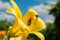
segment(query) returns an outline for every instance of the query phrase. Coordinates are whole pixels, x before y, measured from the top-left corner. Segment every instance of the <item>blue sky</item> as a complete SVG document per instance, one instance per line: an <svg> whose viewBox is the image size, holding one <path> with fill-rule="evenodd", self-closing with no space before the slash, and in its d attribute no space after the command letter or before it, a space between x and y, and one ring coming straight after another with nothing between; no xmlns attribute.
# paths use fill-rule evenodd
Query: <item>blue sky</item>
<svg viewBox="0 0 60 40"><path fill-rule="evenodd" d="M26 12L30 6L40 5L38 4L42 3L45 3L49 1L47 0L17 0L19 1L15 0L14 0L22 11L23 13L27 13ZM3 0L1 1L8 2L9 2L9 0ZM51 1L55 1L56 3L56 0L48 0Z"/></svg>
<svg viewBox="0 0 60 40"><path fill-rule="evenodd" d="M27 11L29 6L33 6L38 5L42 2L45 2L45 0L41 1L33 0L17 0L19 1L15 0L14 0L22 11L24 13ZM9 0L3 0L1 1L8 2L9 2Z"/></svg>
<svg viewBox="0 0 60 40"><path fill-rule="evenodd" d="M57 0L19 0L17 1L17 0L14 0L17 4L21 10L23 14L23 16L27 11L29 8L35 9L38 13L40 17L45 21L48 21L44 18L47 15L48 16L47 12L48 13L48 11L45 11L45 14L43 13L44 11L39 11L41 9L42 10L42 7L46 9L50 9L48 7L50 7L51 2L52 4L57 2ZM11 4L9 3L9 0L0 0L0 14L3 15L0 17L1 20L4 15L7 15L8 16L7 14L4 14L5 13L6 13L5 10L11 7ZM52 15L51 16L49 16L48 20L50 17L52 17L52 20L51 21L53 21L54 20L54 17ZM49 5L47 5L47 8L45 8L46 6L43 3L49 3ZM14 17L12 16L11 19L14 19L12 17ZM4 15L1 14L2 12ZM11 15L9 15L10 17ZM6 17L8 19L8 17ZM39 8L41 8L39 9Z"/></svg>

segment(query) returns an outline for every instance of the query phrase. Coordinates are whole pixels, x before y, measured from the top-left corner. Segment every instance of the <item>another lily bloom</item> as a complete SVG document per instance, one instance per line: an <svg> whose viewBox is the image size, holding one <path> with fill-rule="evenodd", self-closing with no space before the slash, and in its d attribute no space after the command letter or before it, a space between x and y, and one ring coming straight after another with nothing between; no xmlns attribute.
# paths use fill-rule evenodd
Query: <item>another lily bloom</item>
<svg viewBox="0 0 60 40"><path fill-rule="evenodd" d="M0 31L0 35L4 36L5 34L6 36L6 31Z"/></svg>
<svg viewBox="0 0 60 40"><path fill-rule="evenodd" d="M0 40L5 40L6 38L6 31L0 31Z"/></svg>
<svg viewBox="0 0 60 40"><path fill-rule="evenodd" d="M21 11L20 12L18 7L16 4L13 0L10 0L11 4L13 5L13 8L11 8L7 10L8 13L11 13L15 15L16 19L15 19L14 25L12 26L12 28L9 29L9 32L10 34L9 34L11 37L14 37L15 36L15 37L19 37L22 36L21 40L27 40L28 35L31 33L35 34L36 36L38 36L41 40L45 40L43 34L41 33L39 31L43 30L46 26L45 23L38 17L38 13L32 9L29 9L25 16L22 18L22 16L21 16L22 14L21 14ZM17 38L14 39L17 40ZM15 6L17 6L15 7ZM21 14L21 15L20 14Z"/></svg>

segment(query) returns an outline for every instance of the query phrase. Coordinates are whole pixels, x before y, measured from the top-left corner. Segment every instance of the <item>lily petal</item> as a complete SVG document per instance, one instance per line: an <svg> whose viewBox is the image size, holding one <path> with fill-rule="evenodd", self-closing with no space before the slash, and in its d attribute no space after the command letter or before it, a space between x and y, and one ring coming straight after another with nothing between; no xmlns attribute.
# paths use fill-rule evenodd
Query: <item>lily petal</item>
<svg viewBox="0 0 60 40"><path fill-rule="evenodd" d="M30 31L40 31L46 27L46 26L43 20L38 17L36 21L36 15L38 15L38 13L32 9L29 9L25 16L23 18L23 22L26 24ZM28 22L30 21L30 23ZM29 26L28 24L29 23Z"/></svg>
<svg viewBox="0 0 60 40"><path fill-rule="evenodd" d="M30 19L34 18L32 17L38 15L36 11L32 9L29 9L27 13L25 14L23 18L23 22L28 26L27 24L29 19Z"/></svg>
<svg viewBox="0 0 60 40"><path fill-rule="evenodd" d="M10 36L14 37L15 36L19 36L23 35L24 30L20 25L18 22L18 20L16 19L13 25L9 31Z"/></svg>
<svg viewBox="0 0 60 40"><path fill-rule="evenodd" d="M21 19L22 19L22 12L21 11L14 1L15 0L10 0L10 2L12 5L15 11L17 16Z"/></svg>
<svg viewBox="0 0 60 40"><path fill-rule="evenodd" d="M42 33L38 32L31 32L33 33L42 40L46 40L45 39Z"/></svg>
<svg viewBox="0 0 60 40"><path fill-rule="evenodd" d="M19 22L18 24L18 19L16 17L15 20L11 30L9 31L12 31L11 34L15 33L18 29L21 34L23 32L18 28L21 28ZM6 10L6 12L16 14L15 10L12 8L10 8Z"/></svg>
<svg viewBox="0 0 60 40"><path fill-rule="evenodd" d="M13 34L17 36L22 35L23 34L23 30L24 31L28 28L26 26L20 19L17 15L16 16L15 14L16 18L13 25L11 31L13 32L10 34ZM16 13L13 8L11 8L6 11L9 13L15 13L16 15Z"/></svg>
<svg viewBox="0 0 60 40"><path fill-rule="evenodd" d="M27 35L23 35L21 39L22 40L29 40L27 39L28 35L27 33Z"/></svg>
<svg viewBox="0 0 60 40"><path fill-rule="evenodd" d="M33 24L32 22L31 26L29 26L30 31L40 31L44 29L45 27L46 29L46 26L43 20L39 18L38 18L36 22L33 20L31 21L36 23ZM35 17L35 19L36 19L36 18Z"/></svg>
<svg viewBox="0 0 60 40"><path fill-rule="evenodd" d="M16 19L14 24L11 30L14 31L12 32L16 34L13 34L17 36L24 35L26 33L28 33L28 29L26 25L19 19L20 20ZM16 23L16 21L17 21L17 22Z"/></svg>
<svg viewBox="0 0 60 40"><path fill-rule="evenodd" d="M11 13L15 14L15 10L12 8L10 8L6 10L7 13Z"/></svg>

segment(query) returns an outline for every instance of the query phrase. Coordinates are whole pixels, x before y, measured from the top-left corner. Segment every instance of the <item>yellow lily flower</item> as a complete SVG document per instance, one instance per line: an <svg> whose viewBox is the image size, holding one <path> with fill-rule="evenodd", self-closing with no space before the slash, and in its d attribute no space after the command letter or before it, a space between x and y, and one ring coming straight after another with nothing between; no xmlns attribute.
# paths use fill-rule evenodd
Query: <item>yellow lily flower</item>
<svg viewBox="0 0 60 40"><path fill-rule="evenodd" d="M46 27L45 23L38 17L38 13L32 9L29 9L25 16L22 18L22 13L19 9L15 2L12 0L10 0L10 2L13 6L13 8L9 8L6 12L11 13L13 13L16 17L14 24L12 27L12 28L9 29L9 35L13 37L14 36L19 36L17 37L22 36L21 40L27 40L28 35L31 33L35 34L37 36L42 40L45 40L43 34L38 31L40 31ZM16 38L15 38L16 40L18 39Z"/></svg>

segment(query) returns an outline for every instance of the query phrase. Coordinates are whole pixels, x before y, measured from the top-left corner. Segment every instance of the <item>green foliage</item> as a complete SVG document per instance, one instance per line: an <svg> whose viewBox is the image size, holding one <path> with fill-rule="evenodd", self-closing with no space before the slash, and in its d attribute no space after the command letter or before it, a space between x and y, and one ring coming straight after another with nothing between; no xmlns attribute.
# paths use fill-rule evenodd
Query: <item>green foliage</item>
<svg viewBox="0 0 60 40"><path fill-rule="evenodd" d="M9 26L11 26L13 24L11 23L6 20L1 20L0 23L0 30L8 31Z"/></svg>
<svg viewBox="0 0 60 40"><path fill-rule="evenodd" d="M58 1L54 8L51 9L49 14L53 14L55 18L54 25L55 23L55 29L56 33L54 37L56 38L53 40L60 40L60 0L58 0Z"/></svg>
<svg viewBox="0 0 60 40"><path fill-rule="evenodd" d="M60 1L58 1L52 9L51 9L49 14L52 14L56 17L60 17L59 14L60 16Z"/></svg>
<svg viewBox="0 0 60 40"><path fill-rule="evenodd" d="M44 35L46 40L54 40L55 39L55 35L56 33L55 28L53 23L46 23L46 27L47 25L46 29L45 29L41 31Z"/></svg>
<svg viewBox="0 0 60 40"><path fill-rule="evenodd" d="M26 39L31 40L39 40L41 39L36 36L37 35L32 34L29 34L28 38Z"/></svg>

